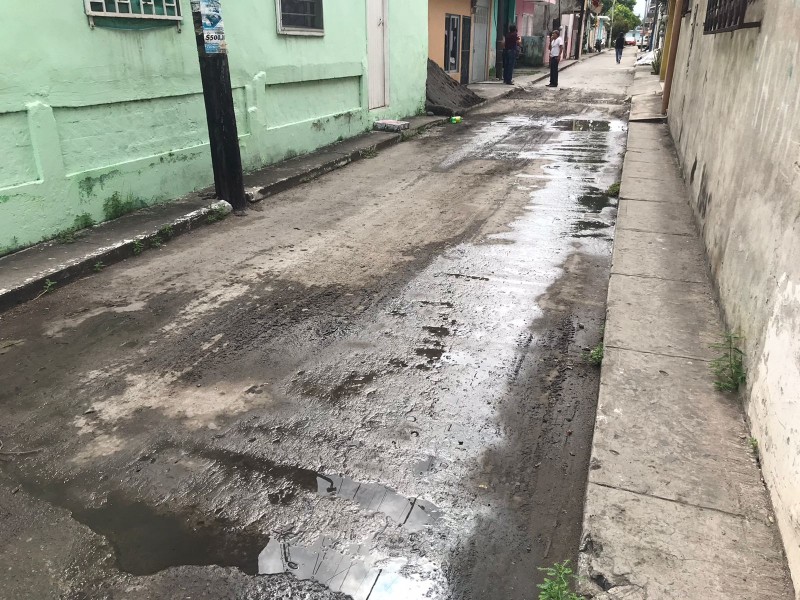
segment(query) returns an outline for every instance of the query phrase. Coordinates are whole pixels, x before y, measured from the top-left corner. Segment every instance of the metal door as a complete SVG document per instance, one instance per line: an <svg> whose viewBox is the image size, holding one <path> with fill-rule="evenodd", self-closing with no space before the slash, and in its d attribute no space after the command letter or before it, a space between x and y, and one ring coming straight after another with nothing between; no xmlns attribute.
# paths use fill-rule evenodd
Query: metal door
<svg viewBox="0 0 800 600"><path fill-rule="evenodd" d="M471 81L485 81L488 77L487 65L488 57L489 11L489 0L479 0L475 13L474 37L473 46L472 76Z"/></svg>
<svg viewBox="0 0 800 600"><path fill-rule="evenodd" d="M470 81L471 49L472 21L471 17L464 16L462 19L461 56L461 75L460 82L467 85Z"/></svg>
<svg viewBox="0 0 800 600"><path fill-rule="evenodd" d="M386 61L387 27L386 19L387 11L387 0L367 0L367 29L369 110L387 106L387 68Z"/></svg>

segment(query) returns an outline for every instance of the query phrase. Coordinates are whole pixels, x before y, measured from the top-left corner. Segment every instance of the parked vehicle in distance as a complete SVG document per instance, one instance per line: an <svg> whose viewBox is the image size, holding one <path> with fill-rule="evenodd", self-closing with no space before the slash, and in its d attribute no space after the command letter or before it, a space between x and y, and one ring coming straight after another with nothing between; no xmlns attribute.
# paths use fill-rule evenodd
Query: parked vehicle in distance
<svg viewBox="0 0 800 600"><path fill-rule="evenodd" d="M625 44L629 46L636 46L637 44L637 40L634 31L631 31L625 34Z"/></svg>

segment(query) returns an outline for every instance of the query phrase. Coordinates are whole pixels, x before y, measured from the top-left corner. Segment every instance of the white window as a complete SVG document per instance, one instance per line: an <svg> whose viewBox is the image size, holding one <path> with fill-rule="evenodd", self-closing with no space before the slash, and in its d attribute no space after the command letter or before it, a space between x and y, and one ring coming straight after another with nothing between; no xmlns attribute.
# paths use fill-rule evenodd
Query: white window
<svg viewBox="0 0 800 600"><path fill-rule="evenodd" d="M323 6L323 0L276 0L278 24L278 33L289 35L315 35L320 36L324 34Z"/></svg>
<svg viewBox="0 0 800 600"><path fill-rule="evenodd" d="M180 0L84 0L85 10L92 26L94 17L106 17L163 20L180 22L182 18L181 13Z"/></svg>

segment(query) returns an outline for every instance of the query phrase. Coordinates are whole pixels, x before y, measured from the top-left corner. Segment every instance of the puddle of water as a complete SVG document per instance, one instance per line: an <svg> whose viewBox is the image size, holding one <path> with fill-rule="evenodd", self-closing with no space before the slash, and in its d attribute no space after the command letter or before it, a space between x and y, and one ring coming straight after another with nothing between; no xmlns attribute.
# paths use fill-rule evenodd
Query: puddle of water
<svg viewBox="0 0 800 600"><path fill-rule="evenodd" d="M343 498L359 504L365 511L382 513L407 530L413 532L421 531L439 519L441 514L438 508L432 504L418 498L412 499L407 498L382 485L375 483L361 483L342 476L331 476L319 475L317 479L317 494L323 497Z"/></svg>
<svg viewBox="0 0 800 600"><path fill-rule="evenodd" d="M570 120L561 120L556 122L553 126L554 128L565 131L584 132L607 132L611 131L611 123L606 120L576 119Z"/></svg>
<svg viewBox="0 0 800 600"><path fill-rule="evenodd" d="M151 575L171 567L186 565L236 567L249 574L256 574L258 570L258 553L270 537L241 532L229 533L219 523L200 521L189 523L181 516L160 513L157 509L140 502L130 501L119 494L111 494L102 506L95 508L81 508L72 511L74 518L109 540L115 550L118 566L124 571L137 576Z"/></svg>
<svg viewBox="0 0 800 600"><path fill-rule="evenodd" d="M578 202L590 212L595 213L600 213L604 209L613 205L609 196L597 188L591 188L585 193L578 197Z"/></svg>
<svg viewBox="0 0 800 600"><path fill-rule="evenodd" d="M423 347L415 349L415 353L419 356L425 357L429 362L434 362L440 359L445 352L444 348L434 348Z"/></svg>
<svg viewBox="0 0 800 600"><path fill-rule="evenodd" d="M575 222L575 227L577 231L595 230L609 227L609 224L601 221L587 220L579 220Z"/></svg>
<svg viewBox="0 0 800 600"><path fill-rule="evenodd" d="M363 557L369 552L359 547L354 554L339 552L336 544L327 539L318 539L311 547L296 546L273 539L259 556L259 574L265 575L290 573L299 579L317 581L333 591L347 594L354 600L419 600L429 597L435 583L418 575L414 577L400 573L407 563L402 559L392 559L381 561L373 561Z"/></svg>
<svg viewBox="0 0 800 600"><path fill-rule="evenodd" d="M423 330L435 336L440 337L445 337L450 335L450 331L447 327L439 326L441 327L431 326L424 326Z"/></svg>

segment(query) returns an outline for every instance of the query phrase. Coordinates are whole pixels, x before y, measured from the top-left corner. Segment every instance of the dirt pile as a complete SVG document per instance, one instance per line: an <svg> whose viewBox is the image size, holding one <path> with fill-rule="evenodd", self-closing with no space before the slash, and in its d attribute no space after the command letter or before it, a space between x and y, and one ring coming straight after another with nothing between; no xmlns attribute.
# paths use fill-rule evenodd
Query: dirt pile
<svg viewBox="0 0 800 600"><path fill-rule="evenodd" d="M462 112L466 109L480 103L482 99L465 86L460 84L454 80L442 69L436 63L429 59L428 62L426 110L437 115L451 116Z"/></svg>

